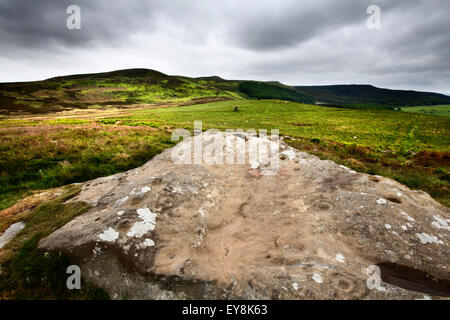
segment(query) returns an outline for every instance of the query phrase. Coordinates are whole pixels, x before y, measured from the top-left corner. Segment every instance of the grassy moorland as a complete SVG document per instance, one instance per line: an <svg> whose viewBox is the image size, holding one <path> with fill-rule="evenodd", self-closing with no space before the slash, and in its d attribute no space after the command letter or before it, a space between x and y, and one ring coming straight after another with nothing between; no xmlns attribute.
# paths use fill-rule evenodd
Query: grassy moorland
<svg viewBox="0 0 450 320"><path fill-rule="evenodd" d="M23 126L3 127L0 122L0 209L9 207L16 201L36 190L51 188L113 174L139 166L166 148L171 145L169 132L148 127L104 126L91 122L79 120L67 121L54 121L36 122L31 125L24 121Z"/></svg>
<svg viewBox="0 0 450 320"><path fill-rule="evenodd" d="M232 129L279 129L282 135L292 137L296 140L286 140L289 144L360 171L392 177L412 188L424 190L445 205L450 206L449 190L450 186L450 147L448 141L450 122L449 118L385 110L362 110L322 107L278 100L234 100L189 106L135 109L115 115L108 112L94 111L78 118L74 115L18 118L0 121L0 206L4 208L36 189L44 189L87 180L125 170L140 165L165 148L172 145L168 129L185 128L192 129L194 120L202 120L203 128ZM240 112L233 112L235 106L239 106Z"/></svg>

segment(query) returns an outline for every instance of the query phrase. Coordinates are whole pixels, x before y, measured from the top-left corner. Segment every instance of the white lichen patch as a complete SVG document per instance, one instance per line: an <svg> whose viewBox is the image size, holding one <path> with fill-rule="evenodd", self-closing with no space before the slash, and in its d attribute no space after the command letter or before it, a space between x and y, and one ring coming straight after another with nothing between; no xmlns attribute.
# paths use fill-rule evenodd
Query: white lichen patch
<svg viewBox="0 0 450 320"><path fill-rule="evenodd" d="M335 257L336 261L338 261L340 263L345 263L345 258L342 254L338 253L338 255L337 253Z"/></svg>
<svg viewBox="0 0 450 320"><path fill-rule="evenodd" d="M381 198L376 201L376 202L381 205L382 204L386 204L387 202L387 200L383 198Z"/></svg>
<svg viewBox="0 0 450 320"><path fill-rule="evenodd" d="M137 188L134 188L130 193L131 196L135 195L140 196L141 196L151 191L151 188L147 186L140 188L140 191L137 191Z"/></svg>
<svg viewBox="0 0 450 320"><path fill-rule="evenodd" d="M106 242L114 242L118 239L119 235L119 233L110 227L97 237L100 239Z"/></svg>
<svg viewBox="0 0 450 320"><path fill-rule="evenodd" d="M117 200L115 203L115 206L119 206L123 204L128 200L128 196L126 196L122 198Z"/></svg>
<svg viewBox="0 0 450 320"><path fill-rule="evenodd" d="M94 257L95 257L101 253L101 247L99 247L96 245L92 251Z"/></svg>
<svg viewBox="0 0 450 320"><path fill-rule="evenodd" d="M155 242L151 239L148 238L144 240L145 241L141 243L136 245L137 249L144 249L148 247L151 247L155 245Z"/></svg>
<svg viewBox="0 0 450 320"><path fill-rule="evenodd" d="M415 219L411 217L406 213L404 211L400 211L400 215L401 214L406 217L407 220L411 222L414 222L415 220Z"/></svg>
<svg viewBox="0 0 450 320"><path fill-rule="evenodd" d="M437 215L433 217L435 221L432 222L432 226L433 226L439 229L443 229L449 231L450 231L450 225L449 227L450 219L443 219L441 216Z"/></svg>
<svg viewBox="0 0 450 320"><path fill-rule="evenodd" d="M154 246L155 244L155 242L151 239L146 239L143 243L142 245L146 247Z"/></svg>
<svg viewBox="0 0 450 320"><path fill-rule="evenodd" d="M151 188L147 186L143 187L142 187L140 192L143 194L144 194L151 191Z"/></svg>
<svg viewBox="0 0 450 320"><path fill-rule="evenodd" d="M148 208L144 207L145 208L138 209L137 212L139 217L142 221L137 222L135 223L127 234L129 237L133 237L140 238L148 232L154 230L156 222L156 217L157 215L149 210Z"/></svg>
<svg viewBox="0 0 450 320"><path fill-rule="evenodd" d="M282 154L288 157L289 160L294 160L296 157L296 153L294 149L290 148L289 149L282 152L281 154Z"/></svg>
<svg viewBox="0 0 450 320"><path fill-rule="evenodd" d="M433 243L439 244L443 244L443 241L438 239L438 237L424 233L418 234L420 233L416 233L416 235L420 240L422 244Z"/></svg>
<svg viewBox="0 0 450 320"><path fill-rule="evenodd" d="M307 159L300 159L299 164L304 165L308 165L308 163Z"/></svg>
<svg viewBox="0 0 450 320"><path fill-rule="evenodd" d="M315 282L320 284L324 282L323 281L322 277L318 274L313 274L312 278Z"/></svg>

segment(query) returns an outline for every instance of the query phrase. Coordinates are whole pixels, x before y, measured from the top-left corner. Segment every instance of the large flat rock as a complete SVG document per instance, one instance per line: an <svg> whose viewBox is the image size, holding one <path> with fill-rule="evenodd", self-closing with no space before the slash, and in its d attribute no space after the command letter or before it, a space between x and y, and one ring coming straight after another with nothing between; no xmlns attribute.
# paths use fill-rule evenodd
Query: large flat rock
<svg viewBox="0 0 450 320"><path fill-rule="evenodd" d="M216 299L410 299L449 295L449 270L450 212L424 192L412 190L390 179L358 173L330 161L323 161L312 155L292 149L281 143L283 154L277 174L262 175L263 165L212 165L175 164L171 159L171 149L165 151L141 167L130 171L84 183L80 195L69 201L84 201L92 206L90 211L72 221L41 241L40 247L46 250L64 252L80 265L83 277L108 291L112 298L165 299L203 298ZM381 283L377 282L374 265L381 267ZM252 137L238 135L247 145ZM187 139L176 147L191 142ZM204 141L204 147L212 142Z"/></svg>

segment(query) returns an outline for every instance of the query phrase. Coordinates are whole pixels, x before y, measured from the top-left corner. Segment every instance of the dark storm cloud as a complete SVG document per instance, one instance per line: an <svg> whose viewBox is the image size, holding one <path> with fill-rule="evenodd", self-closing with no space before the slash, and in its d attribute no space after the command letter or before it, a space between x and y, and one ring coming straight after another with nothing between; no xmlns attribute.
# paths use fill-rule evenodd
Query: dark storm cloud
<svg viewBox="0 0 450 320"><path fill-rule="evenodd" d="M285 0L267 5L263 10L250 11L234 29L237 39L242 46L257 49L270 50L292 46L336 29L357 24L363 25L367 18L366 10L370 4L380 5L384 13L394 10L402 10L419 2L419 0L397 1L347 0L332 1L328 0L300 1Z"/></svg>
<svg viewBox="0 0 450 320"><path fill-rule="evenodd" d="M317 35L330 29L337 28L354 23L359 20L364 21L367 5L362 1L357 2L349 0L333 1L334 2L318 0L313 3L309 2L292 1L273 3L261 7L265 10L252 10L249 12L245 12L240 23L234 26L233 33L237 36L235 40L240 45L247 48L261 50L274 50L285 47L289 47L308 40Z"/></svg>
<svg viewBox="0 0 450 320"><path fill-rule="evenodd" d="M254 78L262 80L278 80L291 84L366 83L403 88L438 90L450 93L450 1L446 0L281 0L218 1L202 0L130 0L126 1L88 0L0 0L0 81L28 80L61 74L102 71L130 67L144 67L158 69L164 72L195 76L216 74L231 78ZM366 29L367 7L372 4L380 5L382 15L382 30L375 31ZM66 25L66 8L73 3L81 7L82 30L67 30Z"/></svg>
<svg viewBox="0 0 450 320"><path fill-rule="evenodd" d="M21 46L25 48L42 47L55 45L72 46L87 46L97 42L115 42L120 41L128 37L128 33L140 28L144 18L148 18L146 27L151 27L154 8L143 1L107 1L103 0L93 1L86 0L82 1L61 0L57 1L47 0L38 0L34 1L26 0L0 1L0 41L11 46ZM68 16L65 9L72 4L82 7L82 30L74 31L66 28L66 20Z"/></svg>

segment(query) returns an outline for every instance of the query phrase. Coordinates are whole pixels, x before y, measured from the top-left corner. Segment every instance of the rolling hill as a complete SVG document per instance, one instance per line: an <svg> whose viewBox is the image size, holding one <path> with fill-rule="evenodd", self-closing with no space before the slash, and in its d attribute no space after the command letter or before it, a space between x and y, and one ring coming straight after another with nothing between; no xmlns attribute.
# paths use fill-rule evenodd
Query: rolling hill
<svg viewBox="0 0 450 320"><path fill-rule="evenodd" d="M314 104L314 100L310 97L297 91L290 87L283 85L279 83L267 83L250 81L246 81L239 84L238 89L240 92L246 94L248 98L261 99L274 99L285 100L303 103Z"/></svg>
<svg viewBox="0 0 450 320"><path fill-rule="evenodd" d="M231 99L239 97L236 93L238 84L215 77L205 78L192 78L177 76L171 76L154 70L144 69L129 69L110 72L90 74L73 75L53 78L42 81L18 83L8 83L0 84L0 114L19 114L23 113L32 114L55 112L78 108L83 109L91 108L124 107L146 104L184 103L191 104Z"/></svg>
<svg viewBox="0 0 450 320"><path fill-rule="evenodd" d="M357 108L378 108L387 109L402 106L450 105L450 97L435 93L411 91L382 89L367 85L300 86L287 86L277 82L266 82L235 80L226 80L217 76L193 78L169 75L151 69L127 69L109 72L73 75L52 78L42 81L15 83L0 83L0 114L5 115L36 114L48 113L76 109L97 109L141 107L151 105L188 105L234 99L275 99L330 106Z"/></svg>

